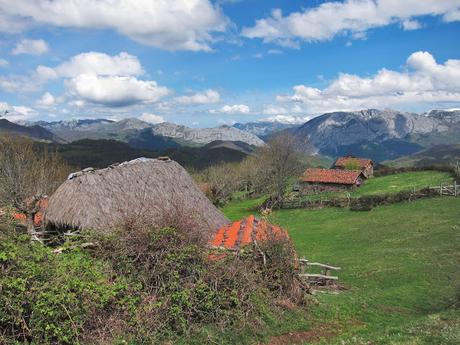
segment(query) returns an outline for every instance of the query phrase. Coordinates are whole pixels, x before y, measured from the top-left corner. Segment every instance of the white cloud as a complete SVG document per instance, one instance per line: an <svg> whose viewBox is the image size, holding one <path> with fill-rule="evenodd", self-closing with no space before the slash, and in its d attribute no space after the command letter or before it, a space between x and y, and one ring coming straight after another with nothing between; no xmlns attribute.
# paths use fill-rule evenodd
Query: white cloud
<svg viewBox="0 0 460 345"><path fill-rule="evenodd" d="M283 107L273 105L269 105L264 108L262 112L265 115L275 115L286 114L287 112L287 110Z"/></svg>
<svg viewBox="0 0 460 345"><path fill-rule="evenodd" d="M460 20L460 0L454 0L406 0L402 1L394 0L347 0L343 2L336 1L323 3L316 7L310 8L284 16L280 9L273 10L270 17L257 20L254 26L242 29L242 35L248 38L260 38L267 42L272 42L284 46L298 47L298 41L312 42L329 40L338 35L348 35L355 39L364 38L369 29L385 26L399 22L407 30L420 28L420 24L412 19L416 17L442 15L445 21Z"/></svg>
<svg viewBox="0 0 460 345"><path fill-rule="evenodd" d="M51 67L40 65L29 75L18 75L0 76L0 89L10 92L33 92L38 90L49 81L61 78L65 78L76 77L82 74L92 74L104 76L113 76L117 75L126 76L136 76L140 75L144 72L138 58L125 52L112 56L103 53L93 52L86 52L74 56L67 61L55 67Z"/></svg>
<svg viewBox="0 0 460 345"><path fill-rule="evenodd" d="M165 87L160 86L154 81L136 78L144 73L142 66L137 57L124 52L113 56L96 52L87 52L76 55L55 67L40 66L29 76L14 76L0 77L0 88L9 92L37 91L50 80L63 79L70 97L69 103L77 107L83 107L90 103L103 105L111 107L116 107L155 102L171 92ZM46 93L36 104L42 107L50 106L55 100L51 94Z"/></svg>
<svg viewBox="0 0 460 345"><path fill-rule="evenodd" d="M141 43L154 46L168 50L178 50L207 51L211 50L210 43L214 42L213 33L225 31L229 21L210 0L101 0L81 0L77 1L61 0L31 0L0 0L0 13L8 23L19 22L15 27L15 31L24 30L26 26L39 25L49 25L59 27L66 27L96 29L112 29ZM12 31L7 25L0 25L0 29Z"/></svg>
<svg viewBox="0 0 460 345"><path fill-rule="evenodd" d="M122 52L117 55L111 56L107 54L98 52L86 52L74 56L69 60L54 68L57 74L62 77L74 77L83 74L93 74L111 76L119 75L128 76L137 76L143 74L143 70L140 62L137 57L124 52Z"/></svg>
<svg viewBox="0 0 460 345"><path fill-rule="evenodd" d="M0 58L0 67L6 67L10 64L9 63L6 59Z"/></svg>
<svg viewBox="0 0 460 345"><path fill-rule="evenodd" d="M37 106L40 107L46 108L54 106L56 104L56 100L54 96L50 93L49 92L45 92L42 96L37 102Z"/></svg>
<svg viewBox="0 0 460 345"><path fill-rule="evenodd" d="M303 85L298 85L293 88L294 94L286 96L278 96L277 100L283 102L287 101L298 102L307 108L310 113L316 113L339 110L353 110L374 107L381 108L385 107L443 103L450 104L460 104L460 60L448 60L443 64L438 64L430 53L421 51L411 54L407 60L407 70L402 72L383 69L377 72L374 76L365 78L355 75L342 73L325 88L321 89Z"/></svg>
<svg viewBox="0 0 460 345"><path fill-rule="evenodd" d="M0 102L0 115L1 117L13 122L29 120L38 114L32 108L24 106L14 106L4 102Z"/></svg>
<svg viewBox="0 0 460 345"><path fill-rule="evenodd" d="M262 122L277 122L287 124L301 124L306 122L311 118L309 117L304 117L288 115L276 115L271 117L259 120Z"/></svg>
<svg viewBox="0 0 460 345"><path fill-rule="evenodd" d="M47 44L44 40L40 39L38 40L24 39L17 43L17 44L12 51L13 56L14 55L26 54L35 55L41 55L48 51L48 49L49 49Z"/></svg>
<svg viewBox="0 0 460 345"><path fill-rule="evenodd" d="M408 31L415 30L422 28L424 26L419 22L420 21L407 19L402 22L402 26L404 30Z"/></svg>
<svg viewBox="0 0 460 345"><path fill-rule="evenodd" d="M152 103L169 94L169 90L165 87L158 86L155 81L145 81L129 76L100 76L92 74L82 74L69 80L67 84L71 93L76 96L87 102L114 107L128 106L140 103Z"/></svg>
<svg viewBox="0 0 460 345"><path fill-rule="evenodd" d="M250 109L249 106L242 104L239 104L235 105L226 105L221 108L217 111L214 112L218 112L230 114L248 114L250 113Z"/></svg>
<svg viewBox="0 0 460 345"><path fill-rule="evenodd" d="M149 123L156 124L160 123L165 122L165 119L161 116L149 113L144 113L138 118L141 120Z"/></svg>
<svg viewBox="0 0 460 345"><path fill-rule="evenodd" d="M211 104L220 102L220 95L217 91L210 89L209 89L202 92L195 93L187 96L181 96L176 98L176 101L182 104Z"/></svg>
<svg viewBox="0 0 460 345"><path fill-rule="evenodd" d="M443 16L444 21L449 22L460 21L460 8L459 10L453 11L451 11L447 13Z"/></svg>

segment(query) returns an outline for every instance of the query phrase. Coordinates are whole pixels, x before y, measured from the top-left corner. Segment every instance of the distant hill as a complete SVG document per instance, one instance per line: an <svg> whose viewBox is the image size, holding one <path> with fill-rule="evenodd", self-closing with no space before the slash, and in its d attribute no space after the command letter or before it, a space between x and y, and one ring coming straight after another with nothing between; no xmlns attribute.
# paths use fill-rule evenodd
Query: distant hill
<svg viewBox="0 0 460 345"><path fill-rule="evenodd" d="M408 167L412 166L419 167L437 165L455 165L458 159L460 159L460 144L455 144L451 145L439 145L428 148L411 155L401 157L395 160L382 162L383 164L392 166L397 167Z"/></svg>
<svg viewBox="0 0 460 345"><path fill-rule="evenodd" d="M84 140L75 141L70 143L58 145L53 145L65 160L71 165L78 168L84 168L88 167L99 168L104 168L113 163L126 161L140 157L154 158L160 155L159 152L148 150L144 150L133 148L125 143L119 141L102 139L101 140L83 139Z"/></svg>
<svg viewBox="0 0 460 345"><path fill-rule="evenodd" d="M64 144L41 144L57 150L68 163L76 168L84 168L88 167L103 168L109 165L117 162L121 162L141 157L153 158L166 155L180 163L181 165L200 169L216 164L224 162L236 162L240 161L253 151L253 147L245 143L237 142L232 142L216 141L202 147L181 147L173 148L163 151L157 151L133 148L126 143L115 140L99 139L101 140L84 139Z"/></svg>
<svg viewBox="0 0 460 345"><path fill-rule="evenodd" d="M38 125L29 126L25 126L21 125L11 122L6 119L0 119L0 133L7 133L25 136L30 138L34 140L50 142L64 142L64 140L59 137L46 129Z"/></svg>
<svg viewBox="0 0 460 345"><path fill-rule="evenodd" d="M189 166L194 168L201 169L217 164L224 163L239 162L253 152L254 147L242 142L220 141L214 141L202 147L183 147L175 149L170 149L163 152L163 154L167 155L184 166Z"/></svg>

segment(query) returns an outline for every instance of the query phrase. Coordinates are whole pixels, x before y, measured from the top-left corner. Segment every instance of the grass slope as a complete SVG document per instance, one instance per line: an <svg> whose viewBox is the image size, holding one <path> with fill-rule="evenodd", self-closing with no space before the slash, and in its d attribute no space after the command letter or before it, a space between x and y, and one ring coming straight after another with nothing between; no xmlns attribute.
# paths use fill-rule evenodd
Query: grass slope
<svg viewBox="0 0 460 345"><path fill-rule="evenodd" d="M340 279L350 289L337 295L318 295L319 304L313 307L311 320L312 328L326 327L337 330L339 336L326 340L324 344L457 344L460 340L460 313L459 309L460 273L459 263L460 259L460 198L444 197L378 207L369 212L355 212L344 209L331 208L318 210L283 210L274 212L271 221L287 228L299 254L315 261L341 266ZM222 210L229 218L236 219L251 213L250 209L258 200L231 204Z"/></svg>
<svg viewBox="0 0 460 345"><path fill-rule="evenodd" d="M409 167L414 166L418 167L438 165L455 165L460 154L460 144L454 144L450 145L438 145L418 152L412 155L404 156L392 161L384 162L382 163L384 164L398 168L401 167Z"/></svg>

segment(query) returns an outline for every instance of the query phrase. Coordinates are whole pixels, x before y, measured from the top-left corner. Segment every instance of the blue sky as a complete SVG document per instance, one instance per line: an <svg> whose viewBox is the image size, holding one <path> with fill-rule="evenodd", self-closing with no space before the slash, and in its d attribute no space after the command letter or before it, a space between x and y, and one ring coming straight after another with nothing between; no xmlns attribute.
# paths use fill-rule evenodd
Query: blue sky
<svg viewBox="0 0 460 345"><path fill-rule="evenodd" d="M346 1L202 0L45 0L0 0L0 111L13 121L55 120L96 117L113 118L138 117L150 122L169 121L200 127L268 119L289 122L302 121L327 111L385 108L422 112L435 108L460 108L460 0L350 0Z"/></svg>

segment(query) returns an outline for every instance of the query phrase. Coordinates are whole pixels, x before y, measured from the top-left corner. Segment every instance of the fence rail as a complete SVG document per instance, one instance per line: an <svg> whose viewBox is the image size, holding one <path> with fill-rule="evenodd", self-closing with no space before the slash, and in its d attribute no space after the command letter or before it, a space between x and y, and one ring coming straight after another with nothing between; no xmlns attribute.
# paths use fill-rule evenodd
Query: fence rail
<svg viewBox="0 0 460 345"><path fill-rule="evenodd" d="M311 262L304 258L298 260L300 270L299 277L306 278L308 282L314 285L320 285L325 286L333 284L334 282L338 280L338 276L332 276L330 271L337 271L342 269L339 267L333 266L316 262ZM306 273L309 267L319 267L323 269L322 273L318 274L319 273Z"/></svg>
<svg viewBox="0 0 460 345"><path fill-rule="evenodd" d="M438 191L441 196L443 195L450 196L459 196L460 194L460 186L455 180L453 185L442 184L438 186L434 186L430 187L430 189Z"/></svg>

